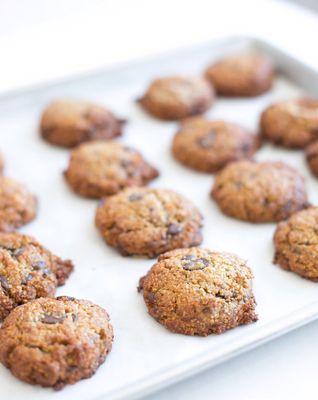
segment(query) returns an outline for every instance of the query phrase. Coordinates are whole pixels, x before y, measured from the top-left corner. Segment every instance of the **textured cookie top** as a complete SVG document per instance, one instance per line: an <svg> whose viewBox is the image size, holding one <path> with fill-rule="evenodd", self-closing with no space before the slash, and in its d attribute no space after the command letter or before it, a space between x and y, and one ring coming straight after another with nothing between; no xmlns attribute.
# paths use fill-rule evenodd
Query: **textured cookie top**
<svg viewBox="0 0 318 400"><path fill-rule="evenodd" d="M59 258L46 249L31 236L14 233L0 233L0 319L5 318L13 308L30 300L40 297L49 297L54 296L57 285L63 284L73 269L72 261L64 261Z"/></svg>
<svg viewBox="0 0 318 400"><path fill-rule="evenodd" d="M46 386L52 386L58 389L69 383L73 383L80 379L90 377L104 360L111 347L113 336L113 332L108 315L104 309L88 301L75 299L70 297L59 297L55 299L42 298L35 300L16 308L5 320L0 330L0 360L7 367L19 378L30 383Z"/></svg>
<svg viewBox="0 0 318 400"><path fill-rule="evenodd" d="M172 148L174 156L184 164L198 170L208 172L215 172L223 167L230 162L245 158L250 158L259 146L259 141L257 136L248 132L247 130L236 124L220 120L208 120L202 117L193 117L183 121L179 130L174 138Z"/></svg>
<svg viewBox="0 0 318 400"><path fill-rule="evenodd" d="M196 77L175 76L157 79L153 81L140 101L141 105L150 113L159 118L170 120L181 119L188 116L200 114L206 111L212 104L214 100L214 91L211 85L204 79Z"/></svg>
<svg viewBox="0 0 318 400"><path fill-rule="evenodd" d="M256 96L270 89L273 80L274 72L272 63L266 58L258 54L251 54L241 54L229 57L219 61L208 68L205 74L207 79L213 83L217 92L223 95L236 96Z"/></svg>
<svg viewBox="0 0 318 400"><path fill-rule="evenodd" d="M245 262L233 254L213 252L207 249L195 248L188 249L178 249L164 254L159 257L157 262L140 282L140 288L143 292L144 298L149 310L150 314L173 331L189 334L196 334L205 335L213 332L218 333L243 323L251 322L256 319L254 308L255 303L251 288L252 272ZM243 303L248 314L242 312Z"/></svg>
<svg viewBox="0 0 318 400"><path fill-rule="evenodd" d="M84 141L102 139L109 139L121 135L121 126L123 121L115 117L113 113L104 107L92 103L75 100L58 100L51 103L44 111L41 118L40 130L43 138L52 144L65 147L72 147Z"/></svg>
<svg viewBox="0 0 318 400"><path fill-rule="evenodd" d="M96 141L82 144L72 151L68 168L65 172L65 177L74 190L76 192L84 196L99 198L105 196L114 194L126 187L133 186L142 186L146 184L151 180L158 176L158 171L144 160L141 154L137 151L131 148L118 143L101 141Z"/></svg>
<svg viewBox="0 0 318 400"><path fill-rule="evenodd" d="M222 211L226 214L233 217L253 222L262 222L279 221L287 218L294 212L304 208L308 206L307 196L303 177L293 168L281 162L264 162L258 163L250 161L239 161L231 164L224 168L216 177L212 191L212 195L217 202Z"/></svg>
<svg viewBox="0 0 318 400"><path fill-rule="evenodd" d="M37 209L37 202L35 196L30 193L24 185L9 178L1 176L0 179L0 230L5 231L12 230L21 226L29 222L35 218Z"/></svg>
<svg viewBox="0 0 318 400"><path fill-rule="evenodd" d="M144 255L152 257L166 251L179 247L187 247L201 243L202 238L200 232L203 217L193 204L182 196L170 190L143 188L129 188L109 198L98 207L96 215L96 224L107 243L115 247L123 254L129 254Z"/></svg>
<svg viewBox="0 0 318 400"><path fill-rule="evenodd" d="M318 279L318 232L317 228L318 224L318 207L311 207L293 214L288 220L278 224L274 237L275 251L276 249L274 262L278 264L285 269L293 271L306 278L317 281Z"/></svg>
<svg viewBox="0 0 318 400"><path fill-rule="evenodd" d="M275 143L286 147L295 148L301 148L318 138L318 101L308 98L300 98L281 102L269 106L262 114L260 123L263 136L267 139Z"/></svg>

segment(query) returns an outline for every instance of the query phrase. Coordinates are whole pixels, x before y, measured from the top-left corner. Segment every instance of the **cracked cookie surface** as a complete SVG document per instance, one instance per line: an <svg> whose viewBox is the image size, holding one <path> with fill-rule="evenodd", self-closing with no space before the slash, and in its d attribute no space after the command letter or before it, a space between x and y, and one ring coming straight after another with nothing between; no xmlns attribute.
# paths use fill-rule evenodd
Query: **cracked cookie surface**
<svg viewBox="0 0 318 400"><path fill-rule="evenodd" d="M279 265L284 269L294 272L303 277L317 282L318 280L318 207L312 207L298 212L294 214L286 221L279 223L275 232L274 237L275 252L274 263Z"/></svg>
<svg viewBox="0 0 318 400"><path fill-rule="evenodd" d="M274 222L283 220L289 217L293 213L309 206L303 177L293 168L281 162L267 162L239 161L230 164L221 171L216 177L211 194L214 199L224 214L239 219L252 222Z"/></svg>
<svg viewBox="0 0 318 400"><path fill-rule="evenodd" d="M116 248L122 255L136 255L154 257L166 251L181 247L188 247L200 244L202 240L200 229L202 225L202 216L196 207L187 199L171 190L143 188L128 188L116 195L109 197L99 205L96 214L96 225L107 244Z"/></svg>
<svg viewBox="0 0 318 400"><path fill-rule="evenodd" d="M65 261L56 256L44 247L32 237L18 233L4 233L0 232L0 320L2 320L17 306L39 297L53 297L55 293L57 286L64 284L73 269L73 263L69 260Z"/></svg>
<svg viewBox="0 0 318 400"><path fill-rule="evenodd" d="M158 176L158 171L146 161L138 151L119 143L100 141L93 141L95 142L84 143L73 150L71 156L68 168L64 174L69 184L75 192L85 197L98 198L115 194L126 187L135 186L144 186L150 181Z"/></svg>
<svg viewBox="0 0 318 400"><path fill-rule="evenodd" d="M215 172L222 168L230 162L242 159L247 159L251 158L259 146L259 140L258 136L251 133L237 124L227 122L220 120L208 120L202 117L193 117L183 121L173 140L172 151L175 158L185 165L194 169L205 172Z"/></svg>
<svg viewBox="0 0 318 400"><path fill-rule="evenodd" d="M55 299L43 298L37 299L16 308L11 313L5 320L0 330L0 360L20 380L33 384L60 389L67 384L73 384L79 380L91 377L103 362L111 349L113 338L113 330L107 312L102 308L86 300L79 300L64 296Z"/></svg>
<svg viewBox="0 0 318 400"><path fill-rule="evenodd" d="M151 84L142 98L138 100L144 109L154 116L161 119L168 120L178 120L190 116L201 114L208 110L214 101L214 91L212 86L204 79L197 77L173 76L154 80Z"/></svg>
<svg viewBox="0 0 318 400"><path fill-rule="evenodd" d="M143 296L149 313L152 317L171 331L177 333L205 336L213 333L218 334L235 327L253 322L257 320L255 309L256 304L252 290L252 282L253 274L245 262L233 254L214 252L204 249L194 247L187 249L177 249L161 255L156 263L140 281L139 290L143 292Z"/></svg>
<svg viewBox="0 0 318 400"><path fill-rule="evenodd" d="M257 96L269 90L273 84L274 71L272 63L266 58L258 54L242 54L238 55L232 56L219 61L207 68L205 75L208 80L212 82L218 94L225 96Z"/></svg>
<svg viewBox="0 0 318 400"><path fill-rule="evenodd" d="M301 98L297 99L276 103L270 106L261 114L260 127L262 135L264 138L276 144L289 148L302 148L304 147L318 138L318 101L308 98Z"/></svg>
<svg viewBox="0 0 318 400"><path fill-rule="evenodd" d="M27 188L22 184L12 179L6 177L0 176L0 231L9 231L20 227L26 224L35 218L37 210L37 201L35 196L29 192Z"/></svg>
<svg viewBox="0 0 318 400"><path fill-rule="evenodd" d="M83 101L67 99L69 100L58 100L53 102L47 106L42 115L40 125L40 131L43 138L51 144L63 147L73 147L83 142L93 140L106 140L122 135L122 128L123 120L118 119L111 111L106 108L99 105Z"/></svg>

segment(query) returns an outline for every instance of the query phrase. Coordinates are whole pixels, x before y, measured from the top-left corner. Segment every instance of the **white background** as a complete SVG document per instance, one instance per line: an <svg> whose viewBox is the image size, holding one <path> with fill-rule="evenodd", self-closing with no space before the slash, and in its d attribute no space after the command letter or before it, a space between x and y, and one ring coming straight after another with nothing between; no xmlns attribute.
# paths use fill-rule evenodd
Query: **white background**
<svg viewBox="0 0 318 400"><path fill-rule="evenodd" d="M235 33L262 36L302 58L318 69L317 39L318 35L318 17L289 4L262 0L241 1L213 0L118 0L108 1L86 0L29 0L24 2L15 0L0 0L0 40L1 56L0 93L24 86L81 72L94 68L157 53L163 50L171 49ZM194 378L151 396L154 400L208 398L247 400L252 399L317 399L316 384L318 349L318 321L287 335L282 338L221 365Z"/></svg>

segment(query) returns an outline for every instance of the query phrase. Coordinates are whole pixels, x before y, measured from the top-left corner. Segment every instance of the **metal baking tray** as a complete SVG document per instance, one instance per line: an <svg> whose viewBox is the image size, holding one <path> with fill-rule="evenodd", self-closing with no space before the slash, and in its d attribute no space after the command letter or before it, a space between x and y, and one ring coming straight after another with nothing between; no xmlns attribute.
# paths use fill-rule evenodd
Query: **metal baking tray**
<svg viewBox="0 0 318 400"><path fill-rule="evenodd" d="M307 323L318 317L318 297L317 284L307 281L272 264L273 251L272 238L276 224L250 224L224 217L209 196L213 180L212 175L195 172L180 165L172 158L170 150L172 137L177 129L177 123L158 121L145 114L135 102L152 78L178 73L200 74L210 62L226 54L253 49L269 55L280 72L271 91L259 97L247 99L219 99L206 115L211 118L222 118L242 124L257 132L259 113L273 101L290 98L303 93L318 95L318 74L303 63L266 43L252 38L231 38L101 71L68 80L2 96L0 100L0 149L6 157L6 174L25 183L39 198L39 214L34 222L21 230L33 235L58 255L71 258L75 264L75 271L66 284L57 293L89 299L107 308L116 333L113 349L106 361L92 378L67 387L57 394L50 390L25 384L16 379L4 367L0 367L1 396L12 400L75 399L87 400L134 399L206 369ZM216 250L233 252L248 261L255 274L254 291L258 304L259 322L235 329L218 336L214 335L204 338L171 334L148 315L142 297L136 290L139 278L146 273L154 261L145 259L124 258L103 243L94 226L94 216L97 202L81 198L72 193L65 183L62 174L68 162L69 151L51 146L42 141L38 134L39 115L46 104L55 98L67 96L92 100L108 106L121 116L129 120L123 137L119 140L140 149L148 159L159 168L161 175L151 186L171 188L190 198L204 214L203 246ZM309 174L302 151L290 151L266 145L255 155L258 160L284 160L305 175L310 202L318 204L318 182Z"/></svg>

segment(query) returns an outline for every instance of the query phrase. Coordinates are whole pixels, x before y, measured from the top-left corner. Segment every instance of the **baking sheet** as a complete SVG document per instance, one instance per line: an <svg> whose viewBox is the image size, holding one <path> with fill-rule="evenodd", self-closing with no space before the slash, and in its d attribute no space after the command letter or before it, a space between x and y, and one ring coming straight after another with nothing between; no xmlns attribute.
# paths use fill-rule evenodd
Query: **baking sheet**
<svg viewBox="0 0 318 400"><path fill-rule="evenodd" d="M0 367L1 398L32 400L53 399L107 399L134 398L206 368L304 323L318 316L318 285L272 265L273 254L272 237L275 224L250 224L224 217L209 196L214 176L193 171L175 162L170 153L171 141L177 127L177 123L161 122L146 115L134 101L144 90L151 79L158 76L180 73L198 74L207 64L222 54L257 46L272 54L284 74L276 80L273 90L262 96L251 99L219 99L206 115L211 118L221 118L242 124L253 130L257 129L259 113L272 101L289 98L299 94L302 90L285 76L297 77L305 87L315 92L314 73L270 47L248 39L237 39L207 45L110 71L101 71L92 76L46 87L4 98L0 102L0 148L6 159L6 174L25 183L39 197L39 213L36 220L21 230L34 236L58 255L73 260L76 268L65 286L58 289L58 295L65 294L94 301L108 310L115 332L114 347L106 361L91 379L84 380L57 393L51 390L25 384L17 380L4 367ZM124 135L119 141L138 148L161 172L161 177L153 182L152 186L174 189L192 200L204 214L203 246L216 250L232 252L247 260L255 273L254 285L259 321L251 325L238 328L218 336L212 335L206 338L190 337L170 333L148 315L141 296L136 289L140 277L146 273L154 261L145 259L124 258L105 245L94 226L94 218L97 202L81 198L72 193L64 181L62 173L68 163L69 151L48 145L40 139L37 130L40 112L48 102L55 98L68 96L92 100L111 107L117 114L128 119ZM318 204L318 181L309 174L302 151L289 151L266 145L256 155L257 160L282 160L297 168L306 178L310 202Z"/></svg>

